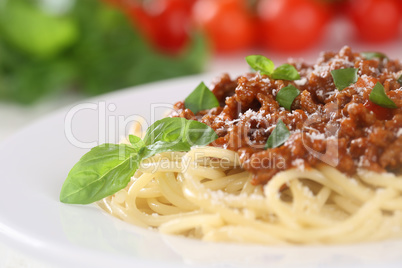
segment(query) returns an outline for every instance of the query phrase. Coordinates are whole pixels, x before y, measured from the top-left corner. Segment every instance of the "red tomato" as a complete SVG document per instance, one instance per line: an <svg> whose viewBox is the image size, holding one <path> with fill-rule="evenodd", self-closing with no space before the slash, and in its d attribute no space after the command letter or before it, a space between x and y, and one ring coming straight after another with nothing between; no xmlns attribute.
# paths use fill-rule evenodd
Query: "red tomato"
<svg viewBox="0 0 402 268"><path fill-rule="evenodd" d="M348 2L348 14L357 32L357 34L363 41L378 42L388 41L395 38L399 33L401 17L401 10L399 9L399 5L400 0L353 0Z"/></svg>
<svg viewBox="0 0 402 268"><path fill-rule="evenodd" d="M178 52L186 45L190 38L191 12L194 0L163 0L141 1L125 1L125 8L129 14L133 22L156 47L165 52L174 53Z"/></svg>
<svg viewBox="0 0 402 268"><path fill-rule="evenodd" d="M207 37L210 41L215 52L231 52L243 50L249 48L254 42L254 24L251 16L248 11L245 1L239 0L198 0L194 6L193 13L194 20L196 24Z"/></svg>
<svg viewBox="0 0 402 268"><path fill-rule="evenodd" d="M286 52L302 50L312 46L319 41L331 16L331 10L329 5L313 0L261 0L257 7L258 16L260 21L260 40L265 47L269 49L272 48L281 51Z"/></svg>
<svg viewBox="0 0 402 268"><path fill-rule="evenodd" d="M364 103L364 105L367 109L371 111L375 114L377 119L382 120L388 120L392 118L393 117L393 113L392 109L383 107L376 104L368 100L368 101Z"/></svg>

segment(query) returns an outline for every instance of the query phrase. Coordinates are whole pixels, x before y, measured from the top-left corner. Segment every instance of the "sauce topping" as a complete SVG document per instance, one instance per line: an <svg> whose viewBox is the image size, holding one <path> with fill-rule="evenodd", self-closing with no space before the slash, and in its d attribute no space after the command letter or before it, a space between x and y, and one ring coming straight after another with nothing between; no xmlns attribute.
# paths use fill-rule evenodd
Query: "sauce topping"
<svg viewBox="0 0 402 268"><path fill-rule="evenodd" d="M274 79L259 73L250 73L233 80L225 73L213 83L212 91L219 102L219 107L201 111L195 114L181 102L175 103L175 110L172 115L200 121L213 128L219 137L212 145L237 151L244 168L253 174L252 184L264 184L276 173L293 167L308 168L324 162L349 175L355 174L358 167L380 172L386 171L399 172L402 165L402 86L398 81L402 73L402 65L400 61L383 58L366 59L363 53L353 53L349 47L344 47L337 53L330 52L322 53L316 64L312 65L302 62L290 62L300 74L300 79L293 81ZM358 69L356 82L341 90L337 89L330 71L347 68ZM266 146L267 141L281 120L290 132L286 141L278 147L270 148ZM397 108L386 108L370 101L370 94L378 82L383 86L386 96L395 104ZM291 103L290 109L286 109L277 102L278 92L290 85L295 86L300 92Z"/></svg>

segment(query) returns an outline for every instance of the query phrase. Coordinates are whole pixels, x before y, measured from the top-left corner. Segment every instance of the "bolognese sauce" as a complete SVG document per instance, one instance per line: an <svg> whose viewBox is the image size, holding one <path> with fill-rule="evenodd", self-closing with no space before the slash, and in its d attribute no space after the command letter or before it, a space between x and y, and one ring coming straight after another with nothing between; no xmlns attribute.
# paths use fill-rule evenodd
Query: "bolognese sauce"
<svg viewBox="0 0 402 268"><path fill-rule="evenodd" d="M349 175L354 175L359 167L377 172L390 171L396 172L400 170L402 162L402 86L401 82L402 62L384 57L367 58L360 53L355 53L348 47L344 47L338 53L330 52L322 53L315 64L308 64L304 62L289 62L300 73L300 79L293 81L274 79L258 72L250 73L233 80L225 73L212 84L212 91L220 103L219 107L201 111L196 114L185 108L184 102L178 102L172 115L200 121L213 128L219 137L212 145L238 151L242 166L253 174L252 184L264 184L278 172L294 167L303 168L313 167L322 162L334 166L339 170ZM341 90L337 89L331 71L346 68L356 68L358 77L356 82ZM274 148L266 148L267 141L280 120L285 124L289 131L289 136L283 144ZM294 100L289 111L276 102L277 93L288 85L293 85L301 92ZM373 103L370 99L370 95L377 82L381 83L388 98L394 102L397 107L389 108Z"/></svg>

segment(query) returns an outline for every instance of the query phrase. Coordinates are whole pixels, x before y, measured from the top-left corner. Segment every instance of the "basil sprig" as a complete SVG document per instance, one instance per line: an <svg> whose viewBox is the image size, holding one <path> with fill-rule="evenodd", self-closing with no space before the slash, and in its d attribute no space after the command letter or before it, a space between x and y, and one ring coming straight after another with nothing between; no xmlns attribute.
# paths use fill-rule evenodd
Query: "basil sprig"
<svg viewBox="0 0 402 268"><path fill-rule="evenodd" d="M285 87L281 89L280 89L276 97L276 101L283 107L287 110L291 111L291 106L294 100L300 93L300 92L296 87L292 85L289 85Z"/></svg>
<svg viewBox="0 0 402 268"><path fill-rule="evenodd" d="M340 69L332 70L331 72L336 88L340 91L347 87L348 87L352 84L356 83L358 79L358 69L356 68L346 68L344 69Z"/></svg>
<svg viewBox="0 0 402 268"><path fill-rule="evenodd" d="M381 59L388 58L384 53L378 52L361 52L360 55L366 59L369 60L376 58Z"/></svg>
<svg viewBox="0 0 402 268"><path fill-rule="evenodd" d="M213 129L203 123L182 118L166 118L156 122L148 128L143 141L138 137L131 135L129 137L130 144L103 144L93 148L80 159L73 167L69 173L62 187L60 194L60 201L64 203L79 204L88 204L99 200L113 194L126 187L143 159L150 157L160 152L173 151L189 151L192 146L201 145L206 145L215 140L217 136Z"/></svg>
<svg viewBox="0 0 402 268"><path fill-rule="evenodd" d="M294 66L288 64L284 64L280 66L275 69L274 63L269 59L263 56L259 55L251 55L246 57L246 60L250 67L257 71L261 73L269 76L273 79L289 80L291 81L300 79L300 75Z"/></svg>
<svg viewBox="0 0 402 268"><path fill-rule="evenodd" d="M372 90L369 96L369 100L374 103L382 107L389 108L398 108L396 104L386 95L385 90L382 84L380 83L378 81Z"/></svg>
<svg viewBox="0 0 402 268"><path fill-rule="evenodd" d="M270 135L265 146L265 149L271 148L275 148L280 146L286 142L290 135L290 132L286 126L281 119L279 119L275 128Z"/></svg>
<svg viewBox="0 0 402 268"><path fill-rule="evenodd" d="M184 102L185 108L187 108L191 110L194 114L196 114L200 111L209 109L214 108L219 106L219 103L216 97L202 81L194 90L185 100Z"/></svg>

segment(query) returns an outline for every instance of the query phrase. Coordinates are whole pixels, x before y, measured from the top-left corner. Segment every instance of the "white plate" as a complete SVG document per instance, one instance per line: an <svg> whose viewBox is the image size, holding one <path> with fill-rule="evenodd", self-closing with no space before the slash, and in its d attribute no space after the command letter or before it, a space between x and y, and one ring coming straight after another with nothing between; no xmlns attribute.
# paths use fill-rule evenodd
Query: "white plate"
<svg viewBox="0 0 402 268"><path fill-rule="evenodd" d="M136 119L141 115L148 121L153 114L150 109L155 110L155 117L159 118L168 105L184 98L201 80L210 83L212 75L205 75L166 81L147 85L102 96L82 103L78 106L67 107L33 124L0 145L0 241L59 267L117 267L117 265L129 265L133 267L202 267L212 265L216 267L395 267L402 267L401 240L365 244L338 246L285 246L281 247L216 243L208 243L177 237L161 235L153 231L139 228L125 223L108 215L93 205L83 206L61 204L58 199L61 186L70 169L88 149L76 148L77 141L89 143L103 139L103 129L108 130L110 141L115 142L119 139L115 131L121 123ZM98 123L99 118L106 118L109 124L103 125ZM65 121L71 121L66 128ZM70 139L72 133L76 140Z"/></svg>

